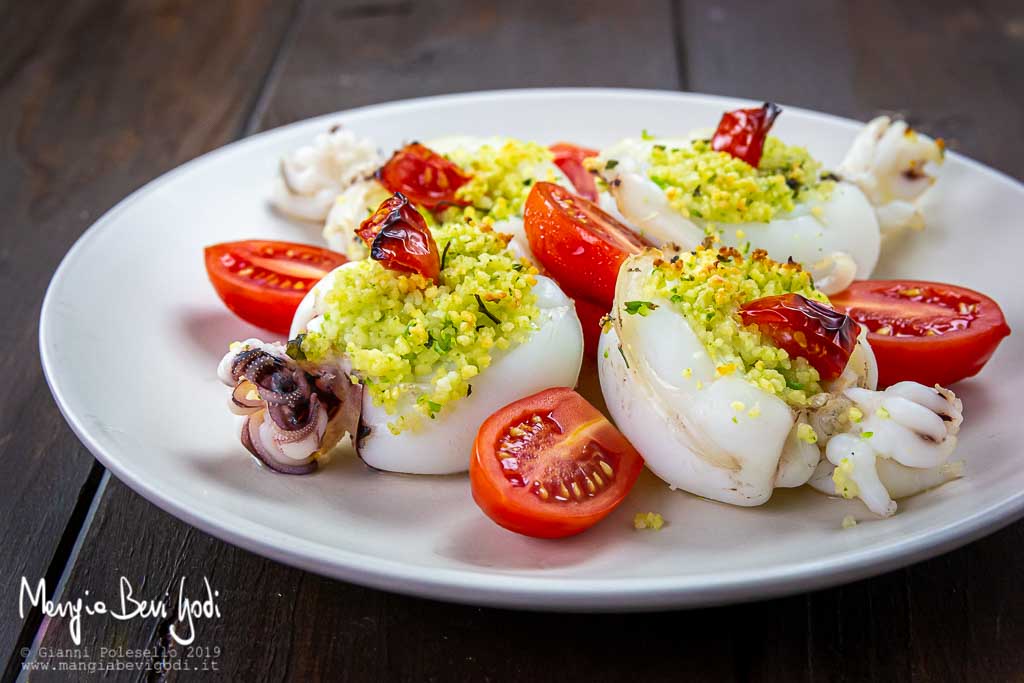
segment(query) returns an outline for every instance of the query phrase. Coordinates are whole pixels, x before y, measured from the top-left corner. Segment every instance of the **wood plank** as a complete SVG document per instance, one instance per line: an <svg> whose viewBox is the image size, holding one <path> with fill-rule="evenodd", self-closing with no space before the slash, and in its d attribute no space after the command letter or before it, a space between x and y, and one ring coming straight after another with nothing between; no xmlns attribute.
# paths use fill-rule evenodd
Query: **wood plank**
<svg viewBox="0 0 1024 683"><path fill-rule="evenodd" d="M317 2L306 14L276 77L269 86L258 124L261 130L306 117L384 101L452 92L538 86L606 86L676 88L680 85L675 56L667 47L674 39L668 2L649 2L641 13L612 0L552 3L544 0L509 2Z"/></svg>
<svg viewBox="0 0 1024 683"><path fill-rule="evenodd" d="M824 0L812 3L788 0L767 3L742 0L722 3L680 2L678 29L682 43L682 59L686 66L687 86L691 91L746 98L756 101L769 100L834 113L855 116L859 114L856 94L850 86L854 69L846 27L846 4L840 0Z"/></svg>
<svg viewBox="0 0 1024 683"><path fill-rule="evenodd" d="M286 4L224 3L214 7L187 0L173 3L51 2L9 3L0 28L0 127L4 152L0 158L0 200L5 208L5 219L0 225L0 286L5 292L5 324L0 329L0 371L8 379L0 403L0 478L5 485L0 504L6 550L0 556L0 601L7 617L0 621L0 660L12 667L22 639L33 635L40 621L36 611L24 621L16 617L20 577L47 578L51 589L57 582L103 471L67 428L46 388L38 361L37 332L38 308L48 280L66 250L89 224L126 194L154 176L236 136L252 106L262 76L279 43L280 33L273 26L286 23L291 11Z"/></svg>
<svg viewBox="0 0 1024 683"><path fill-rule="evenodd" d="M1021 593L1010 586L1022 565L1008 549L1020 546L1021 524L960 551L901 572L811 595L718 609L647 615L551 615L482 609L401 597L332 581L253 556L202 534L160 512L117 482L110 481L66 585L71 597L88 588L113 597L118 574L127 574L146 596L172 590L179 576L207 576L220 591L225 617L200 625L196 643L222 647L221 669L252 680L479 680L620 679L661 680L772 680L950 678L1006 679L1021 669ZM880 105L859 89L888 69L877 59L850 89L857 64L845 6L830 5L806 19L789 12L766 12L719 26L701 24L712 6L683 2L674 14L663 4L644 4L644 11L609 2L571 4L544 11L541 3L325 4L309 4L249 125L254 130L349 106L437 92L518 85L590 84L674 87L762 97L858 116ZM84 628L86 643L147 647L166 640L166 622L93 619ZM778 44L771 54L749 52L746 63L726 53L757 32L799 38L786 23L797 20L824 33L808 45ZM764 72L763 65L787 52L801 57L816 76L795 87L795 71ZM867 22L876 16L867 11L851 29L862 41L897 39ZM49 623L41 643L49 648L70 646L65 619ZM918 5L908 16L936 13L926 21L941 25L953 11ZM665 52L673 30L684 36L686 49L674 55ZM730 16L754 3L717 5ZM971 83L949 83L949 92L968 91Z"/></svg>
<svg viewBox="0 0 1024 683"><path fill-rule="evenodd" d="M944 137L953 148L1017 177L1024 175L1024 160L1013 145L1006 144L1007 136L1022 130L1021 113L1024 103L1020 66L1024 61L1024 31L1019 4L994 0L983 3L886 2L882 0L854 3L832 0L810 3L788 0L770 3L742 0L724 3L682 2L679 23L688 87L696 91L776 101L865 120L881 113L899 112L926 132Z"/></svg>
<svg viewBox="0 0 1024 683"><path fill-rule="evenodd" d="M1014 146L1006 144L1007 131L1020 129L1024 95L1018 66L1024 62L1023 15L1012 3L994 2L970 5L916 1L847 3L831 0L810 4L786 0L769 4L747 1L712 4L684 1L679 14L687 81L693 90L779 101L865 120L880 113L899 112L925 131L948 139L953 148L1020 178L1024 176L1024 162ZM836 680L1007 680L1019 675L1024 659L1017 644L1024 638L1024 625L1010 616L1024 609L1020 580L1024 563L1017 551L1024 537L1024 522L959 551L879 578L807 596L807 670Z"/></svg>
<svg viewBox="0 0 1024 683"><path fill-rule="evenodd" d="M1020 77L1024 56L1023 18L1020 5L999 1L971 4L947 3L937 12L934 2L888 3L877 0L854 9L850 6L848 17L852 29L851 45L855 60L854 85L867 109L903 111L924 130L947 137L952 148L1018 177L1024 177L1024 160L1007 138L1024 130L1024 80ZM885 32L870 29L882 26L891 27Z"/></svg>
<svg viewBox="0 0 1024 683"><path fill-rule="evenodd" d="M286 567L220 542L163 513L112 479L65 592L70 597L89 587L95 596L115 604L118 576L127 575L139 596L175 595L180 576L186 576L193 592L204 575L218 591L224 617L199 624L196 643L223 649L217 661L220 670L255 681L300 680L552 680L618 681L633 675L640 680L845 680L905 679L944 680L962 673L967 680L1008 680L1024 663L1018 647L1024 628L1015 617L1021 607L1019 597L1008 601L1006 583L973 581L974 571L965 571L981 551L1010 579L1021 576L1021 560L1007 557L1005 548L1021 541L1019 525L952 554L883 577L809 595L715 609L640 615L557 615L476 608L398 596L338 582ZM103 646L146 648L166 640L168 623L146 618L121 623L96 617L83 623L84 641L96 649ZM50 648L71 648L66 619L49 623L43 645ZM976 624L968 615L999 617ZM193 656L191 666L201 667L205 659Z"/></svg>
<svg viewBox="0 0 1024 683"><path fill-rule="evenodd" d="M146 596L172 591L179 576L207 576L221 592L226 618L201 625L197 642L222 646L221 667L256 680L326 678L346 680L375 678L420 680L501 676L507 667L505 650L484 646L507 629L489 611L404 598L323 579L245 553L175 521L112 479L105 492L64 591L69 597L89 588L99 597L113 601L117 591L116 577L125 573ZM678 83L669 4L658 3L645 13L632 12L617 2L569 3L544 13L545 3L313 4L303 11L298 29L287 39L287 55L273 69L273 82L258 104L249 126L254 130L325 112L384 100L450 91L529 85L592 84L674 88ZM96 645L114 643L143 647L165 641L167 625L145 620L92 619L84 630L86 642ZM508 614L521 634L520 651L530 648L529 630L544 626L549 637L546 654L520 668L542 677L563 652L555 625L548 616ZM599 657L610 646L615 619L606 617L599 639L592 634L585 648L594 658L575 657L567 665L605 681L626 670ZM41 644L47 648L71 646L65 619L49 622ZM648 40L608 42L607 21ZM725 650L720 658L705 658L703 673L720 673L718 666L729 666ZM572 617L574 623L586 624L586 617Z"/></svg>

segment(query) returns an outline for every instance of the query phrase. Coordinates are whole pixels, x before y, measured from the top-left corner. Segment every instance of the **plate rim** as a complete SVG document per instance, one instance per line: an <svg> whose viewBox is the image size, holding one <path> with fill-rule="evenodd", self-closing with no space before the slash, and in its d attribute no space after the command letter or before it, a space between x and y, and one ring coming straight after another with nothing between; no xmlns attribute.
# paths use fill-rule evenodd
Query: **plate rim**
<svg viewBox="0 0 1024 683"><path fill-rule="evenodd" d="M410 595L485 606L552 611L638 611L717 605L805 592L868 577L924 560L971 542L1024 516L1024 491L991 504L956 522L914 534L910 539L888 541L867 549L856 549L823 558L769 568L654 577L570 578L437 567L378 557L310 540L297 538L211 506L201 499L186 501L156 490L91 435L65 394L50 347L56 293L79 253L124 211L182 173L245 144L249 145L292 128L357 113L365 115L438 103L531 98L592 96L673 99L728 107L751 102L740 98L655 89L565 87L485 90L396 100L318 115L235 140L189 160L142 185L109 209L82 233L61 260L46 289L39 315L39 353L44 376L59 410L77 437L107 470L148 501L181 520L228 543L288 565L365 586ZM1024 185L1007 174L953 151L949 156L1024 193ZM783 104L788 110L848 127L864 125L852 119Z"/></svg>

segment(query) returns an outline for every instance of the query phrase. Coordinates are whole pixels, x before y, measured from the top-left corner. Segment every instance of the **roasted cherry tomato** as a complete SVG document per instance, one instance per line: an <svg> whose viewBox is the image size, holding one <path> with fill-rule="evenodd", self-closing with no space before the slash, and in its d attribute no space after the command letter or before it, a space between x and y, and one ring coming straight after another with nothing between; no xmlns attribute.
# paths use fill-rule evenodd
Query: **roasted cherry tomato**
<svg viewBox="0 0 1024 683"><path fill-rule="evenodd" d="M276 333L287 334L295 311L309 289L332 270L348 261L344 255L313 246L294 243L256 240L215 244L205 249L205 263L208 275L216 291L229 310L248 322Z"/></svg>
<svg viewBox="0 0 1024 683"><path fill-rule="evenodd" d="M611 308L619 267L627 256L642 251L646 244L627 227L589 200L575 195L558 185L539 181L530 192L524 207L525 230L533 255L569 295L577 299L581 298Z"/></svg>
<svg viewBox="0 0 1024 683"><path fill-rule="evenodd" d="M378 178L385 187L392 192L402 193L414 203L432 211L444 205L463 205L467 203L455 200L455 194L458 189L472 178L455 164L420 143L412 143L395 152L389 160L378 172Z"/></svg>
<svg viewBox="0 0 1024 683"><path fill-rule="evenodd" d="M739 310L740 317L745 325L756 324L761 332L769 336L778 347L783 349L793 357L803 357L817 370L823 380L830 380L839 376L845 368L857 343L858 327L851 318L821 303L806 298L798 294L791 293L758 299L742 305Z"/></svg>
<svg viewBox="0 0 1024 683"><path fill-rule="evenodd" d="M401 272L417 273L436 282L440 271L440 257L436 244L423 216L412 206L403 194L396 193L381 204L377 211L363 222L356 233L370 247L370 257L382 263L385 268Z"/></svg>
<svg viewBox="0 0 1024 683"><path fill-rule="evenodd" d="M595 157L600 153L596 150L579 146L569 143L561 142L549 146L554 155L554 162L572 183L578 194L583 197L592 201L597 201L598 195L596 183L593 175L583 166L583 161L588 158Z"/></svg>
<svg viewBox="0 0 1024 683"><path fill-rule="evenodd" d="M829 298L834 305L868 328L868 339L878 361L880 385L885 386L904 380L911 380L930 386L935 384L946 385L977 374L991 357L1002 339L1011 332L997 303L981 293L957 286L932 282L869 280L855 282L846 290Z"/></svg>
<svg viewBox="0 0 1024 683"><path fill-rule="evenodd" d="M577 393L567 388L551 388L513 403L497 411L485 421L478 432L470 465L470 478L474 500L492 520L509 530L534 537L555 538L577 534L589 528L605 517L623 500L635 483L643 466L643 459L620 432L595 408Z"/></svg>
<svg viewBox="0 0 1024 683"><path fill-rule="evenodd" d="M782 110L779 106L773 103L765 103L762 107L730 111L724 114L712 139L712 148L716 151L724 151L756 168L761 160L764 142L775 120Z"/></svg>

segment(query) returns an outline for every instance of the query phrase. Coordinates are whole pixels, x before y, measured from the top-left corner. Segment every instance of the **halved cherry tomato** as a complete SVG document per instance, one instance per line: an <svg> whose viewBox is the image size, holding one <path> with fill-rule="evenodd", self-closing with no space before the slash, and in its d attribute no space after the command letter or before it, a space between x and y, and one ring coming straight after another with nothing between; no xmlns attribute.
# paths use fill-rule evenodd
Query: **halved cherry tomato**
<svg viewBox="0 0 1024 683"><path fill-rule="evenodd" d="M389 160L377 173L379 181L390 191L402 193L414 203L432 211L443 205L464 205L467 203L456 201L455 192L472 178L452 162L419 143L412 143L395 152Z"/></svg>
<svg viewBox="0 0 1024 683"><path fill-rule="evenodd" d="M596 358L601 331L600 321L609 311L611 307L593 303L585 299L577 298L575 304L576 311L582 327L584 342L584 355L590 358Z"/></svg>
<svg viewBox="0 0 1024 683"><path fill-rule="evenodd" d="M205 249L205 264L210 281L227 308L246 321L275 333L287 334L296 309L308 291L331 270L347 262L345 255L317 247L297 243L257 240L249 240L212 245Z"/></svg>
<svg viewBox="0 0 1024 683"><path fill-rule="evenodd" d="M627 256L642 251L647 245L627 227L589 200L574 195L560 185L538 181L531 191L524 206L524 227L533 255L569 295L577 299L582 298L611 308L619 267Z"/></svg>
<svg viewBox="0 0 1024 683"><path fill-rule="evenodd" d="M775 120L782 110L777 104L766 102L762 107L730 111L724 114L712 139L712 148L716 151L724 151L756 168L761 160L764 142Z"/></svg>
<svg viewBox="0 0 1024 683"><path fill-rule="evenodd" d="M846 315L816 301L810 300L798 294L792 293L761 298L742 305L739 310L740 317L745 325L756 324L761 332L769 336L777 346L783 349L793 357L803 357L817 370L823 380L830 380L839 376L845 368L855 347L858 330L856 323Z"/></svg>
<svg viewBox="0 0 1024 683"><path fill-rule="evenodd" d="M571 143L560 142L551 145L550 149L554 155L554 162L572 183L578 194L583 197L592 201L597 201L598 195L596 183L593 175L582 165L585 159L598 156L599 152L596 150L575 145Z"/></svg>
<svg viewBox="0 0 1024 683"><path fill-rule="evenodd" d="M395 271L417 273L436 282L440 271L440 258L436 243L422 215L412 206L400 191L381 203L377 211L362 223L356 233L370 248L370 257L380 262L384 267Z"/></svg>
<svg viewBox="0 0 1024 683"><path fill-rule="evenodd" d="M867 280L855 282L846 290L829 298L834 305L868 328L868 339L878 361L880 386L887 386L906 379L930 386L935 384L946 385L977 374L991 357L1002 339L1011 333L998 303L983 294L966 288L940 283L920 281Z"/></svg>
<svg viewBox="0 0 1024 683"><path fill-rule="evenodd" d="M620 432L595 408L577 393L567 388L551 388L513 403L497 411L483 423L476 438L470 466L470 478L474 500L493 521L514 532L541 538L557 538L580 533L604 518L624 499L635 483L643 466L643 459Z"/></svg>

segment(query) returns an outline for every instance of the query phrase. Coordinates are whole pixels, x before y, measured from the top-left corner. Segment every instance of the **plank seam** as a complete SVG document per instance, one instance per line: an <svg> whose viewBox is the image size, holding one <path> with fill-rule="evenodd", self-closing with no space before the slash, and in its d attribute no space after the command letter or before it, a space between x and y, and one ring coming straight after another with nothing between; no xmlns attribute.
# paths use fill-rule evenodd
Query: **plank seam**
<svg viewBox="0 0 1024 683"><path fill-rule="evenodd" d="M249 136L259 131L273 92L273 87L284 67L285 58L295 41L302 18L306 13L308 5L308 0L298 0L289 19L289 23L280 40L275 50L269 66L259 86L256 90L256 94L240 128L234 136L234 140Z"/></svg>
<svg viewBox="0 0 1024 683"><path fill-rule="evenodd" d="M80 491L74 507L44 576L49 595L45 599L59 602L70 574L96 512L110 475L98 460L94 460L88 476ZM35 606L26 618L14 650L3 675L3 681L13 681L20 677L27 677L27 672L22 672L22 665L34 656L45 632L41 607Z"/></svg>
<svg viewBox="0 0 1024 683"><path fill-rule="evenodd" d="M672 0L671 5L672 32L677 74L677 86L680 91L689 91L689 69L686 54L685 35L682 4L683 0Z"/></svg>
<svg viewBox="0 0 1024 683"><path fill-rule="evenodd" d="M59 602L103 496L110 474L98 461L94 460L52 557L48 565L44 576L48 592L45 599ZM270 86L276 79L288 47L294 42L296 30L307 0L298 0L288 20L288 24L271 57L270 64L261 81L250 106L241 119L241 124L231 139L237 139L253 133L266 108ZM25 678L27 673L21 669L23 664L35 656L46 632L41 607L33 607L25 619L15 645L0 678L4 683Z"/></svg>

